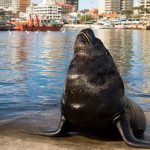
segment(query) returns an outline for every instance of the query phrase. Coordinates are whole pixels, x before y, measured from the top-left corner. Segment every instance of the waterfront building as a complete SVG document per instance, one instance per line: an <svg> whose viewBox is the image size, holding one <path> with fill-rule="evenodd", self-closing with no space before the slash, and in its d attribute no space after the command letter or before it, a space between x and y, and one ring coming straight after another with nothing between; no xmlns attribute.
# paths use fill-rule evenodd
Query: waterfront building
<svg viewBox="0 0 150 150"><path fill-rule="evenodd" d="M78 10L78 5L79 1L78 3L79 0L43 0L43 4L54 4L61 5L62 9L69 10L70 11L73 7L75 11Z"/></svg>
<svg viewBox="0 0 150 150"><path fill-rule="evenodd" d="M66 0L55 0L56 3L61 3L65 4L66 2Z"/></svg>
<svg viewBox="0 0 150 150"><path fill-rule="evenodd" d="M54 20L60 22L61 18L62 14L61 16L62 9L61 7L56 5L57 4L39 4L41 5L33 6L33 14L39 17L40 20L45 20L45 22L48 22L50 20Z"/></svg>
<svg viewBox="0 0 150 150"><path fill-rule="evenodd" d="M133 10L133 0L121 0L121 10L124 10L122 11L127 10Z"/></svg>
<svg viewBox="0 0 150 150"><path fill-rule="evenodd" d="M66 3L66 0L43 0L43 3Z"/></svg>
<svg viewBox="0 0 150 150"><path fill-rule="evenodd" d="M121 8L120 0L99 0L99 14L106 13L111 13L118 12L122 9Z"/></svg>
<svg viewBox="0 0 150 150"><path fill-rule="evenodd" d="M18 0L18 11L21 12L26 12L27 7L30 6L31 0Z"/></svg>
<svg viewBox="0 0 150 150"><path fill-rule="evenodd" d="M106 5L105 4L105 0L99 0L99 14L102 14L106 12L105 9Z"/></svg>
<svg viewBox="0 0 150 150"><path fill-rule="evenodd" d="M132 10L133 8L133 0L99 0L99 14L108 13L118 13L122 11L123 10Z"/></svg>
<svg viewBox="0 0 150 150"><path fill-rule="evenodd" d="M55 0L43 0L43 4L53 4L51 3L55 4Z"/></svg>
<svg viewBox="0 0 150 150"><path fill-rule="evenodd" d="M11 11L15 13L15 11L16 13L18 8L17 4L17 0L0 0L0 8L5 10L6 11Z"/></svg>
<svg viewBox="0 0 150 150"><path fill-rule="evenodd" d="M30 5L31 0L0 0L0 8L2 8L7 11L11 11L15 13L18 12L26 12L26 8Z"/></svg>
<svg viewBox="0 0 150 150"><path fill-rule="evenodd" d="M79 6L79 0L66 0L66 3L69 4L76 6L75 7L76 12L77 11Z"/></svg>
<svg viewBox="0 0 150 150"><path fill-rule="evenodd" d="M61 3L57 3L57 6L60 6L62 9L62 14L67 14L72 12L76 9L75 8L73 5Z"/></svg>
<svg viewBox="0 0 150 150"><path fill-rule="evenodd" d="M150 0L141 0L140 2L140 6L144 8L145 10L144 12L144 10L140 13L147 15L149 14L150 16Z"/></svg>
<svg viewBox="0 0 150 150"><path fill-rule="evenodd" d="M106 0L105 12L106 11L108 13L119 12L120 10L120 0Z"/></svg>

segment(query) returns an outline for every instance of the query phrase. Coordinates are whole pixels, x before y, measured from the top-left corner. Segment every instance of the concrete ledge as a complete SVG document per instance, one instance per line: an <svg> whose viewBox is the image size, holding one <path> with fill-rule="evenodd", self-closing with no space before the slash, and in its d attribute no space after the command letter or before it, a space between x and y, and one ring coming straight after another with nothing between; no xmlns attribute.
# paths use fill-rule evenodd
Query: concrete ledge
<svg viewBox="0 0 150 150"><path fill-rule="evenodd" d="M55 112L54 113L44 114L36 114L29 117L25 117L21 119L17 119L6 123L6 122L0 125L0 150L63 150L114 150L129 150L131 149L136 150L135 148L131 148L126 145L123 141L104 141L89 139L78 135L66 137L57 138L53 138L41 136L32 135L21 132L19 132L23 129L31 128L33 129L37 129L48 128L51 123L51 129L56 127L54 127L58 122L59 115L58 111L53 111ZM150 112L146 112L147 122L147 127L144 138L148 140L150 140ZM42 117L42 121L38 118L36 117ZM49 121L47 120L45 119L49 119Z"/></svg>

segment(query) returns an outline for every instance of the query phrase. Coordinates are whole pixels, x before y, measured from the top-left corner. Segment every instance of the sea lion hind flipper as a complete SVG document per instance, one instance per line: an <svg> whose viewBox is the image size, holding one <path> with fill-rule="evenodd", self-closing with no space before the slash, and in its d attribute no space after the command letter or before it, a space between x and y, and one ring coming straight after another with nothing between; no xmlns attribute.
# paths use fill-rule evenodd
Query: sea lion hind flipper
<svg viewBox="0 0 150 150"><path fill-rule="evenodd" d="M122 114L114 120L117 127L123 139L126 144L132 147L139 148L145 148L150 149L150 141L145 141L141 139L137 139L134 135L131 128L130 123L130 122L126 113L125 112Z"/></svg>
<svg viewBox="0 0 150 150"><path fill-rule="evenodd" d="M62 114L60 121L58 129L54 131L44 130L41 131L37 130L29 130L24 132L26 133L33 134L43 136L55 137L59 137L68 136L66 135L70 132L71 132L75 131L73 130L71 125L67 122L64 116Z"/></svg>

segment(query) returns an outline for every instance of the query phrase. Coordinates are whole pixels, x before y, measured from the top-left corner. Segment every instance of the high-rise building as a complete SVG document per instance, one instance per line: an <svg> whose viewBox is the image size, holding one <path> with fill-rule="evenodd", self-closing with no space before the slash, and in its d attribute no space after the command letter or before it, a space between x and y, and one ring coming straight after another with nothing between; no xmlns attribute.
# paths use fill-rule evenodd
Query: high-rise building
<svg viewBox="0 0 150 150"><path fill-rule="evenodd" d="M105 4L105 0L99 0L99 14L105 13L106 11L105 12L106 8L105 10L106 5Z"/></svg>
<svg viewBox="0 0 150 150"><path fill-rule="evenodd" d="M142 5L144 9L145 7L145 10L149 10L149 11L145 11L144 13L144 11L141 13L146 14L150 14L149 12L150 12L150 0L141 0L140 3L141 7Z"/></svg>
<svg viewBox="0 0 150 150"><path fill-rule="evenodd" d="M51 4L55 3L55 0L43 0L43 4Z"/></svg>
<svg viewBox="0 0 150 150"><path fill-rule="evenodd" d="M43 0L43 3L46 4L59 3L66 3L66 0Z"/></svg>
<svg viewBox="0 0 150 150"><path fill-rule="evenodd" d="M0 0L0 8L1 8L7 11L17 12L17 0Z"/></svg>
<svg viewBox="0 0 150 150"><path fill-rule="evenodd" d="M22 12L26 12L26 8L30 5L31 1L32 0L18 0L18 8L19 10L17 11Z"/></svg>
<svg viewBox="0 0 150 150"><path fill-rule="evenodd" d="M115 12L119 12L120 10L120 0L106 0L106 4L105 9L107 13Z"/></svg>
<svg viewBox="0 0 150 150"><path fill-rule="evenodd" d="M121 10L133 10L133 0L121 0Z"/></svg>
<svg viewBox="0 0 150 150"><path fill-rule="evenodd" d="M2 8L7 11L11 11L15 13L18 12L25 12L27 7L30 5L31 0L0 0L0 8Z"/></svg>
<svg viewBox="0 0 150 150"><path fill-rule="evenodd" d="M60 3L66 3L66 0L55 0L55 2Z"/></svg>
<svg viewBox="0 0 150 150"><path fill-rule="evenodd" d="M99 0L99 11L100 15L102 13L117 13L121 11L122 10L132 10L133 8L133 0Z"/></svg>
<svg viewBox="0 0 150 150"><path fill-rule="evenodd" d="M66 0L66 3L69 4L74 5L75 6L75 10L78 10L79 4L79 0Z"/></svg>
<svg viewBox="0 0 150 150"><path fill-rule="evenodd" d="M120 4L121 0L99 0L99 13L106 13L119 12L121 9L121 2Z"/></svg>

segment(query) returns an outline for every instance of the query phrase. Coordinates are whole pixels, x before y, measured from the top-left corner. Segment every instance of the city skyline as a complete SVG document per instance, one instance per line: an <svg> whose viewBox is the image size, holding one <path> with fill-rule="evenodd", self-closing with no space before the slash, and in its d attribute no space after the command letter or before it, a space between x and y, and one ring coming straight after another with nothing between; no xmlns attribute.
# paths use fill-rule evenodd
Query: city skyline
<svg viewBox="0 0 150 150"><path fill-rule="evenodd" d="M27 9L28 5L29 7L32 0L6 0L8 1L4 0L0 0L0 8L1 8L8 11L8 10L14 12L14 13L19 12L26 12L26 7Z"/></svg>
<svg viewBox="0 0 150 150"><path fill-rule="evenodd" d="M100 0L86 0L86 2L85 4L85 0L79 0L79 10L87 9L98 8L98 1ZM140 0L134 0L134 6L138 4ZM31 0L34 2L41 2L44 0Z"/></svg>
<svg viewBox="0 0 150 150"><path fill-rule="evenodd" d="M133 8L133 0L117 0L113 1L113 0L112 1L108 0L100 0L98 6L99 4L99 14L107 13L111 13L116 12L114 13L120 12L126 10L132 10Z"/></svg>
<svg viewBox="0 0 150 150"><path fill-rule="evenodd" d="M100 0L86 0L86 2L85 4L85 0L79 0L79 10L86 9L86 8L90 9L93 8L97 8L98 6L98 1ZM140 0L134 0L134 6L138 4Z"/></svg>

